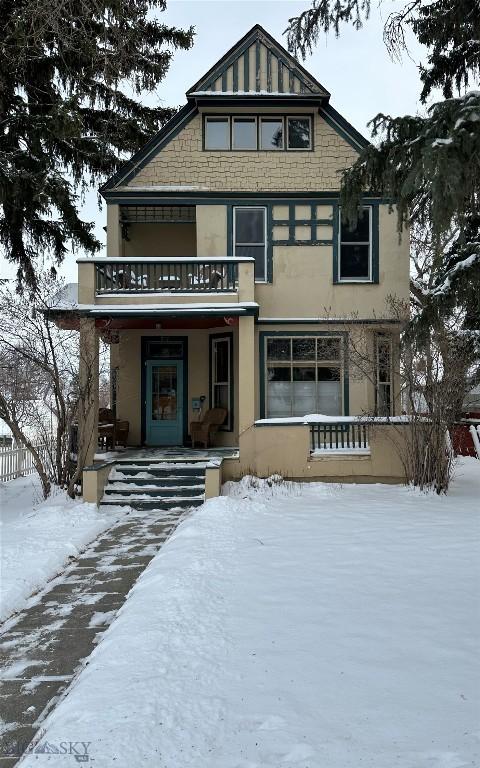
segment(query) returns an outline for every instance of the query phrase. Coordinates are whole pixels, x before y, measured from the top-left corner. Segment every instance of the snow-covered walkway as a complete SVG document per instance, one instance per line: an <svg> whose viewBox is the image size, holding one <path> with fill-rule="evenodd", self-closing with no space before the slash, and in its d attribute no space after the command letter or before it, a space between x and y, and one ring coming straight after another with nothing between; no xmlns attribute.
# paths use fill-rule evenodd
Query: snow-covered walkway
<svg viewBox="0 0 480 768"><path fill-rule="evenodd" d="M134 583L169 535L184 513L179 509L164 513L122 514L122 519L113 525L30 601L27 608L14 616L3 625L0 640L0 758L18 759L42 725L43 718L53 708L116 614Z"/></svg>
<svg viewBox="0 0 480 768"><path fill-rule="evenodd" d="M119 509L100 513L95 505L69 499L64 492L57 491L46 501L42 500L40 484L36 474L0 484L0 621L26 606L31 594L42 587L64 567L70 557L74 557L101 532L114 523L123 514Z"/></svg>
<svg viewBox="0 0 480 768"><path fill-rule="evenodd" d="M468 768L480 765L479 737L480 683L478 586L480 578L479 533L480 463L472 459L461 462L451 493L445 498L422 495L403 487L310 485L252 489L245 482L229 488L232 495L208 502L182 523L144 572L69 693L47 719L45 740L54 748L68 741L85 742L89 757L102 768L288 768ZM26 755L21 767L72 765L72 754Z"/></svg>

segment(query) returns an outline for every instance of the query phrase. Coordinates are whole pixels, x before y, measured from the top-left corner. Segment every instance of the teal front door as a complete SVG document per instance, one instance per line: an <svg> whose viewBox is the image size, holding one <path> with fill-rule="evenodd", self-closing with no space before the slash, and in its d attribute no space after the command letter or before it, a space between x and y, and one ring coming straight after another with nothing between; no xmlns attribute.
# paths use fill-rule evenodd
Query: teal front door
<svg viewBox="0 0 480 768"><path fill-rule="evenodd" d="M178 446L183 444L183 361L146 361L146 445L171 446Z"/></svg>

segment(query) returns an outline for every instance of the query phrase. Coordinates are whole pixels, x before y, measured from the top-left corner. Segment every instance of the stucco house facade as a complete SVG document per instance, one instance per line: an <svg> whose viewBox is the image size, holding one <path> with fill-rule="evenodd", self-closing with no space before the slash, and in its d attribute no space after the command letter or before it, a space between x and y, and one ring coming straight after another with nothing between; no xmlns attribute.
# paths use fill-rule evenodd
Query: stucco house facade
<svg viewBox="0 0 480 768"><path fill-rule="evenodd" d="M76 308L83 348L95 349L99 336L111 342L112 401L117 417L128 421L130 446L190 446L190 425L212 407L223 407L228 415L215 436L215 446L239 448L239 455L229 471L232 476L250 468L260 473L277 470L291 476L391 476L400 474L394 458L383 455L376 468L363 456L351 454L349 466L331 455L329 464L312 466L311 431L297 422L310 413L339 418L366 413L392 415L399 411L394 372L394 352L400 329L399 318L388 314L388 299L408 300L409 251L408 234L399 239L395 217L387 201L366 193L355 230L342 222L339 201L340 173L354 162L366 141L331 105L329 92L260 26L255 26L186 93L187 103L166 126L100 189L107 205L107 257L78 259L79 296ZM384 362L373 377L353 375L348 352L349 332L360 325L367 330L373 360L380 349Z"/></svg>

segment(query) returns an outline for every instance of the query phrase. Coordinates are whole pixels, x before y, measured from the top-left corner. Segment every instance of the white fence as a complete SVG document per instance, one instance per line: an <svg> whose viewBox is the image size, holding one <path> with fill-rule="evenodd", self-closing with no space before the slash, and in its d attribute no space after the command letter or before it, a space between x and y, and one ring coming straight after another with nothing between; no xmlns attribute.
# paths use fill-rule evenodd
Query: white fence
<svg viewBox="0 0 480 768"><path fill-rule="evenodd" d="M8 481L22 476L31 474L36 471L33 462L31 453L22 447L13 444L11 445L0 445L0 481ZM34 445L43 461L48 465L50 452L50 447L45 443Z"/></svg>
<svg viewBox="0 0 480 768"><path fill-rule="evenodd" d="M478 425L470 425L469 429L472 439L477 456L478 459L480 459L480 424Z"/></svg>

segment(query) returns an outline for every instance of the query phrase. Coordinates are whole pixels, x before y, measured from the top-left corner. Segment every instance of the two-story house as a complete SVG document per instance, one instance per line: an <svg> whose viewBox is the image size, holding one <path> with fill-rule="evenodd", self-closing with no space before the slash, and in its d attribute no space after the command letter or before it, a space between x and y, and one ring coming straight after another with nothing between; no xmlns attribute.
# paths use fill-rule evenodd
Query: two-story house
<svg viewBox="0 0 480 768"><path fill-rule="evenodd" d="M128 421L130 446L189 446L190 424L212 407L224 407L227 416L215 438L217 446L240 447L240 468L285 472L298 477L295 418L315 413L335 417L366 413L393 414L396 407L392 355L401 324L385 310L388 296L408 299L408 236L400 239L387 201L366 192L355 230L342 222L339 206L340 173L354 162L366 141L331 105L329 91L258 24L187 91L187 104L101 188L107 206L107 257L79 259L79 297L74 312L80 319L83 345L96 344L98 335L111 341L112 395L117 417ZM372 357L381 349L383 363L377 367L376 377L352 375L348 352L348 332L361 324L370 335ZM312 470L305 454L305 474L335 476L336 469Z"/></svg>

